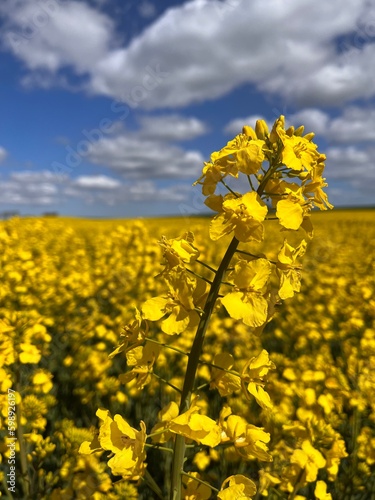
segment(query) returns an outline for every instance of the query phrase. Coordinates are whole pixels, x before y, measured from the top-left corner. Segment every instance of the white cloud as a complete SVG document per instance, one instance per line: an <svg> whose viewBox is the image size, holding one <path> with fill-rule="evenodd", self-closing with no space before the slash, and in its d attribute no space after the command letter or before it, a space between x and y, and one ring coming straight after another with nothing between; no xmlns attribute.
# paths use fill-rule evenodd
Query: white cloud
<svg viewBox="0 0 375 500"><path fill-rule="evenodd" d="M107 176L103 175L86 175L84 176L80 176L71 183L75 186L82 188L111 190L117 188L121 186L121 182L117 180Z"/></svg>
<svg viewBox="0 0 375 500"><path fill-rule="evenodd" d="M324 136L329 143L342 143L353 144L361 142L368 142L375 141L375 108L370 106L365 107L351 106L347 106L338 117L334 118L330 117L328 113L316 108L306 108L294 114L289 117L289 122L297 126L304 124L306 132L312 131L319 135Z"/></svg>
<svg viewBox="0 0 375 500"><path fill-rule="evenodd" d="M87 204L94 204L103 203L111 206L120 205L131 202L179 202L187 200L190 188L184 184L180 184L169 186L160 186L155 182L148 180L134 182L130 184L117 182L109 187L110 181L110 177L104 182L99 183L97 178L107 176L84 176L84 181L80 178L67 184L62 191L65 197L83 200Z"/></svg>
<svg viewBox="0 0 375 500"><path fill-rule="evenodd" d="M199 174L204 159L199 151L185 151L178 147L174 146L162 141L145 139L139 136L129 134L127 135L120 135L113 137L104 137L91 145L90 152L88 158L93 163L110 168L129 177L139 179L145 179L166 178L170 179L183 178L194 178Z"/></svg>
<svg viewBox="0 0 375 500"><path fill-rule="evenodd" d="M1 183L3 192L0 204L5 206L13 205L43 207L45 206L64 207L73 199L82 201L86 204L123 205L124 203L135 202L157 201L162 202L182 202L187 201L192 187L184 184L161 185L157 182L149 180L139 181L129 183L120 181L105 175L83 175L73 179L66 176L57 178L51 171L20 171L11 173L7 179L2 179Z"/></svg>
<svg viewBox="0 0 375 500"><path fill-rule="evenodd" d="M345 109L341 116L331 120L328 131L328 136L332 141L343 143L369 141L375 141L375 108L369 107L360 108L360 107L351 106Z"/></svg>
<svg viewBox="0 0 375 500"><path fill-rule="evenodd" d="M192 139L206 133L207 129L206 125L198 119L193 117L186 117L175 114L169 114L171 115L153 116L145 116L139 119L142 125L141 136L148 139L152 139L168 141L179 141Z"/></svg>
<svg viewBox="0 0 375 500"><path fill-rule="evenodd" d="M0 12L6 18L6 23L3 29L3 44L22 60L30 70L47 70L54 72L64 66L72 66L79 75L91 71L97 60L107 56L113 42L114 24L111 19L83 2L59 0L51 0L43 2L36 2L32 0L2 0Z"/></svg>
<svg viewBox="0 0 375 500"><path fill-rule="evenodd" d="M373 195L375 188L375 148L360 149L352 145L347 147L332 147L327 150L327 167L325 174L327 178L345 183L350 187L346 191L348 197L356 197L359 201L362 194L362 205L365 200L369 200L373 203ZM344 205L349 202L344 195L339 202Z"/></svg>
<svg viewBox="0 0 375 500"><path fill-rule="evenodd" d="M38 172L26 171L16 172L11 173L8 180L2 181L2 191L1 204L16 204L23 205L30 204L38 206L49 205L53 204L57 201L58 189L54 183L55 179L54 175L48 171L40 171Z"/></svg>
<svg viewBox="0 0 375 500"><path fill-rule="evenodd" d="M0 163L4 161L8 154L5 148L1 146L0 147Z"/></svg>
<svg viewBox="0 0 375 500"><path fill-rule="evenodd" d="M375 179L375 170L373 166L375 162L374 152L369 149L365 150L352 146L346 147L332 147L327 150L327 154L329 170L329 174L331 178L345 179L358 178Z"/></svg>
<svg viewBox="0 0 375 500"><path fill-rule="evenodd" d="M304 124L304 132L306 133L313 132L317 134L323 135L327 133L328 124L330 119L328 114L319 109L313 108L306 108L290 116L288 120L288 123L296 128Z"/></svg>
<svg viewBox="0 0 375 500"><path fill-rule="evenodd" d="M306 106L327 105L333 106L360 97L375 96L375 81L373 77L375 62L375 44L370 30L375 16L371 4L366 0L346 0L344 7L340 0L325 2L290 0L286 2L279 0L226 0L193 0L167 10L125 47L117 40L113 21L107 16L85 3L71 0L48 0L56 6L55 11L27 40L24 36L23 19L37 19L36 13L42 3L36 4L30 0L4 0L1 10L6 19L5 43L25 64L31 71L47 70L54 72L68 66L79 75L87 75L86 87L87 91L126 101L134 106L148 109L181 106L219 97L245 82L255 84L263 91L271 92ZM360 43L358 39L360 22L366 27ZM337 45L338 37L346 37L345 44ZM9 36L11 31L18 35L18 41Z"/></svg>

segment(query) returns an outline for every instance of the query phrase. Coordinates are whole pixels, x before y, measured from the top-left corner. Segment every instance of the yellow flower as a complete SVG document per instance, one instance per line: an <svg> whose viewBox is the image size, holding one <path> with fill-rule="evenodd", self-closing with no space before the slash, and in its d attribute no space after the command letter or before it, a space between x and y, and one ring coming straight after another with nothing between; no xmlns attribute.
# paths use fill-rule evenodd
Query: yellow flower
<svg viewBox="0 0 375 500"><path fill-rule="evenodd" d="M35 364L39 363L40 359L41 359L41 355L40 351L35 345L27 343L22 343L20 344L21 350L21 352L19 356L20 362L24 364L30 363Z"/></svg>
<svg viewBox="0 0 375 500"><path fill-rule="evenodd" d="M284 300L288 298L293 297L295 292L299 292L301 287L300 278L300 267L296 267L296 259L304 255L307 245L306 241L304 240L296 247L289 245L285 239L283 245L278 254L278 260L277 267L280 278L280 288L278 292L280 298Z"/></svg>
<svg viewBox="0 0 375 500"><path fill-rule="evenodd" d="M268 490L270 487L274 487L279 484L281 482L279 478L269 472L268 472L263 469L259 471L259 492L263 494L263 496L268 496Z"/></svg>
<svg viewBox="0 0 375 500"><path fill-rule="evenodd" d="M245 134L238 134L233 140L229 141L223 152L216 160L216 162L223 166L222 169L231 172L231 175L237 176L238 171L247 175L254 174L258 172L265 158L263 151L263 148L265 144L263 140L254 139Z"/></svg>
<svg viewBox="0 0 375 500"><path fill-rule="evenodd" d="M310 171L316 164L320 156L317 150L317 145L311 141L314 135L312 134L308 134L303 137L295 132L293 127L291 127L287 130L285 130L285 116L280 116L275 122L270 135L271 142L275 142L279 139L283 146L281 157L283 164L287 166L290 169L296 171Z"/></svg>
<svg viewBox="0 0 375 500"><path fill-rule="evenodd" d="M127 352L127 365L136 367L127 373L120 375L119 379L122 383L126 384L136 379L136 388L141 389L150 382L154 364L158 358L161 350L161 346L154 343L146 341L145 346L139 346Z"/></svg>
<svg viewBox="0 0 375 500"><path fill-rule="evenodd" d="M304 217L304 211L301 205L300 199L291 194L289 194L287 198L278 201L276 211L276 215L279 220L281 225L287 229L296 230L300 227L303 221Z"/></svg>
<svg viewBox="0 0 375 500"><path fill-rule="evenodd" d="M222 204L223 213L218 214L211 222L210 227L210 237L215 241L219 239L224 235L229 234L233 231L236 238L241 242L256 241L260 242L263 238L264 228L262 223L266 216L268 211L267 207L256 192L249 192L242 196L234 197L228 194Z"/></svg>
<svg viewBox="0 0 375 500"><path fill-rule="evenodd" d="M309 440L305 440L302 444L302 449L298 449L293 452L291 459L291 463L297 464L303 471L304 468L306 475L306 482L313 482L317 479L318 469L325 467L326 461L321 453L312 446Z"/></svg>
<svg viewBox="0 0 375 500"><path fill-rule="evenodd" d="M286 134L282 139L284 147L282 154L282 160L285 165L292 170L299 171L304 171L302 170L310 171L316 164L319 157L317 150L317 145L303 137L296 136L294 135L290 137Z"/></svg>
<svg viewBox="0 0 375 500"><path fill-rule="evenodd" d="M211 496L212 491L210 487L195 480L194 478L201 478L197 472L192 472L188 475L191 477L183 476L182 481L182 498L185 500L208 500Z"/></svg>
<svg viewBox="0 0 375 500"><path fill-rule="evenodd" d="M169 431L168 426L170 421L178 416L179 412L179 408L176 402L170 402L167 406L161 409L158 414L158 418L159 422L151 429L151 434L154 434L164 429L164 432L151 437L154 442L162 443L167 442L172 437L172 433Z"/></svg>
<svg viewBox="0 0 375 500"><path fill-rule="evenodd" d="M346 451L345 442L343 439L335 439L330 449L324 452L326 460L326 465L325 467L327 471L329 480L333 481L336 479L339 469L341 458L345 458L349 455ZM361 456L361 446L358 452L358 456L361 458L365 458L370 465L373 465L375 462L375 440L373 437L372 442L373 447L372 460L370 451L371 447L371 439L368 439L368 436L365 436L365 442L368 449L366 450L365 457ZM359 436L357 440L359 444L360 442L361 436ZM361 429L363 433L363 430L367 428L365 427Z"/></svg>
<svg viewBox="0 0 375 500"><path fill-rule="evenodd" d="M42 392L46 394L52 389L53 385L52 381L51 383L52 376L53 378L52 374L44 370L39 370L34 373L32 380L32 382L37 392Z"/></svg>
<svg viewBox="0 0 375 500"><path fill-rule="evenodd" d="M198 313L195 309L204 303L206 295L207 284L202 280L188 276L181 268L171 270L168 274L167 281L169 289L168 295L164 297L155 297L148 300L143 304L142 309L143 317L154 322L169 314L167 318L162 321L161 326L162 331L169 335L180 334L189 327L193 327L197 325L200 317Z"/></svg>
<svg viewBox="0 0 375 500"><path fill-rule="evenodd" d="M206 469L209 465L211 462L211 458L205 451L201 451L201 452L196 453L193 460L193 463L197 465L198 469L202 471Z"/></svg>
<svg viewBox="0 0 375 500"><path fill-rule="evenodd" d="M211 378L210 389L217 388L219 392L222 397L227 396L240 389L241 388L241 384L239 376L225 371L218 368L213 367L211 370ZM213 364L221 367L226 370L230 370L233 365L233 356L228 353L221 353L214 356Z"/></svg>
<svg viewBox="0 0 375 500"><path fill-rule="evenodd" d="M318 160L318 164L314 167L308 178L303 182L303 192L305 196L309 196L313 195L311 201L321 210L332 209L333 205L329 203L327 195L322 188L327 187L327 184L322 176L324 169L324 162L325 157L324 155L320 155L321 158Z"/></svg>
<svg viewBox="0 0 375 500"><path fill-rule="evenodd" d="M317 481L314 493L317 500L332 500L332 497L330 493L327 493L327 485L324 481L318 480L320 481Z"/></svg>
<svg viewBox="0 0 375 500"><path fill-rule="evenodd" d="M193 400L191 407L185 412L171 420L168 427L171 432L182 435L199 443L213 447L217 446L220 442L220 428L215 421L208 417L209 416L199 414L199 407Z"/></svg>
<svg viewBox="0 0 375 500"><path fill-rule="evenodd" d="M108 465L111 469L114 475L121 476L126 479L138 480L144 474L146 466L144 462L146 458L144 447L146 439L146 427L143 421L140 422L141 431L138 431L131 427L121 415L116 414L113 419L108 410L103 409L99 409L96 414L102 422L99 430L99 434L91 443L87 441L81 444L79 451L82 454L90 454L97 451L104 450L108 450L114 453L114 457L109 460Z"/></svg>
<svg viewBox="0 0 375 500"><path fill-rule="evenodd" d="M247 423L245 419L239 416L231 414L231 410L228 406L224 406L221 412L219 422L222 429L221 440L224 443L228 442L233 442L236 450L244 459L248 459L257 458L262 461L272 461L272 457L268 452L268 448L266 444L270 441L270 434L264 431L263 429Z"/></svg>
<svg viewBox="0 0 375 500"><path fill-rule="evenodd" d="M228 175L237 178L239 172L247 175L256 174L259 170L265 158L263 150L265 142L257 138L256 134L249 134L250 127L244 129L244 133L238 135L232 140L228 142L226 146L219 151L212 153L210 161L204 164L202 176L193 185L202 184L202 193L206 196L214 194L217 184Z"/></svg>
<svg viewBox="0 0 375 500"><path fill-rule="evenodd" d="M238 474L229 477L224 481L218 494L218 498L221 500L244 500L248 499L251 500L256 493L256 486L254 482L243 475Z"/></svg>
<svg viewBox="0 0 375 500"><path fill-rule="evenodd" d="M199 257L199 250L194 247L194 235L192 232L188 231L181 237L169 240L164 236L159 243L163 250L163 255L166 261L166 266L165 270L162 274L177 266L183 267L185 263L191 263Z"/></svg>
<svg viewBox="0 0 375 500"><path fill-rule="evenodd" d="M248 381L247 391L254 396L259 405L263 408L272 408L273 406L268 393L263 389L264 383L264 378L268 373L271 370L276 368L275 364L269 359L269 355L267 351L263 349L259 355L250 359L243 368L241 376L243 387Z"/></svg>
<svg viewBox="0 0 375 500"><path fill-rule="evenodd" d="M239 260L235 267L233 272L229 273L228 278L233 281L235 286L234 291L229 293L222 298L221 301L230 316L235 319L240 319L247 325L251 327L257 327L261 326L267 321L268 303L264 296L266 288L271 272L271 264L265 259L258 259L253 261Z"/></svg>
<svg viewBox="0 0 375 500"><path fill-rule="evenodd" d="M123 339L120 343L118 347L108 356L110 360L116 355L122 352L126 352L131 349L133 349L143 343L144 339L147 334L148 330L147 323L146 324L146 328L144 331L141 326L142 322L142 318L140 313L137 308L135 314L135 319L123 328L125 333L121 333L120 338Z"/></svg>
<svg viewBox="0 0 375 500"><path fill-rule="evenodd" d="M207 196L214 194L216 189L217 185L225 175L225 174L221 172L220 166L217 165L211 161L212 162L205 162L201 177L192 185L202 184L202 195ZM202 183L202 179L204 179Z"/></svg>
<svg viewBox="0 0 375 500"><path fill-rule="evenodd" d="M5 369L4 371L4 368L0 367L0 392L3 393L7 392L12 386L12 381L10 373L7 373Z"/></svg>

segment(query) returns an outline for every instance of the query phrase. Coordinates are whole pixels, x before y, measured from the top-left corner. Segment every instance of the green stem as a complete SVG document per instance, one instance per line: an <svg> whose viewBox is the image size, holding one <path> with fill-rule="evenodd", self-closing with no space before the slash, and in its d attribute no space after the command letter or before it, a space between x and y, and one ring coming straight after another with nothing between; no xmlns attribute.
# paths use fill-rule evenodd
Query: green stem
<svg viewBox="0 0 375 500"><path fill-rule="evenodd" d="M222 178L220 182L226 187L226 189L230 192L237 198L240 196L232 190L224 181Z"/></svg>
<svg viewBox="0 0 375 500"><path fill-rule="evenodd" d="M149 448L156 449L166 451L170 453L174 452L173 451L172 448L162 447L164 446L158 446L157 444L145 443L144 447Z"/></svg>
<svg viewBox="0 0 375 500"><path fill-rule="evenodd" d="M144 476L143 479L149 488L156 494L158 498L162 500L163 498L163 493L152 477L147 468Z"/></svg>
<svg viewBox="0 0 375 500"><path fill-rule="evenodd" d="M204 309L204 313L201 317L190 353L188 356L188 361L182 393L179 414L186 412L189 409L199 360L203 345L205 334L209 323L210 317L214 308L224 274L237 248L239 241L234 237L228 247L215 276L210 289ZM184 436L177 435L175 440L174 453L174 458L172 466L171 491L171 500L181 500L181 473L183 465L185 453L185 440Z"/></svg>
<svg viewBox="0 0 375 500"><path fill-rule="evenodd" d="M14 498L12 495L11 491L8 488L8 486L6 482L6 477L4 474L3 477L2 482L4 490L5 491L7 492L7 497L11 500L15 499Z"/></svg>
<svg viewBox="0 0 375 500"><path fill-rule="evenodd" d="M208 278L206 278L200 275L194 271L189 269L190 268L186 268L187 272L188 272L192 274L200 279L201 279L206 282L210 284L212 284L212 280L211 282Z"/></svg>
<svg viewBox="0 0 375 500"><path fill-rule="evenodd" d="M218 271L209 265L198 259L196 259L196 262L202 265L214 273L215 273L217 272Z"/></svg>
<svg viewBox="0 0 375 500"><path fill-rule="evenodd" d="M199 360L199 363L202 364L206 365L212 368L215 368L222 371L236 376L240 378L241 378L241 374L236 371L227 369L213 363L201 360Z"/></svg>
<svg viewBox="0 0 375 500"><path fill-rule="evenodd" d="M189 354L180 349L165 343L163 343L154 339L147 337L146 338L147 342L151 342L167 348L174 351L179 353L185 356L189 356L187 355Z"/></svg>
<svg viewBox="0 0 375 500"><path fill-rule="evenodd" d="M153 371L152 373L156 378L170 387L179 393L181 393L181 389L180 389L172 384L162 377L158 375Z"/></svg>

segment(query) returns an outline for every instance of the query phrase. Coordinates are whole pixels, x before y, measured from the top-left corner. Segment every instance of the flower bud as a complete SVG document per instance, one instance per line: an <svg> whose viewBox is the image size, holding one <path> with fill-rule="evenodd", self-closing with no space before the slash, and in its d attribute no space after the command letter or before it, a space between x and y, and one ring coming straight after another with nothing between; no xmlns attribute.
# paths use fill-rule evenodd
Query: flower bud
<svg viewBox="0 0 375 500"><path fill-rule="evenodd" d="M303 137L308 141L310 141L314 138L315 134L316 133L311 132L307 134Z"/></svg>
<svg viewBox="0 0 375 500"><path fill-rule="evenodd" d="M302 124L301 126L297 128L294 132L294 135L298 136L302 136L304 130L304 126Z"/></svg>
<svg viewBox="0 0 375 500"><path fill-rule="evenodd" d="M265 140L269 135L269 130L267 125L265 121L263 120L257 120L256 123L255 131L258 139Z"/></svg>
<svg viewBox="0 0 375 500"><path fill-rule="evenodd" d="M257 136L253 128L249 126L245 125L244 127L243 125L242 133L251 138L252 139L256 140L257 138Z"/></svg>

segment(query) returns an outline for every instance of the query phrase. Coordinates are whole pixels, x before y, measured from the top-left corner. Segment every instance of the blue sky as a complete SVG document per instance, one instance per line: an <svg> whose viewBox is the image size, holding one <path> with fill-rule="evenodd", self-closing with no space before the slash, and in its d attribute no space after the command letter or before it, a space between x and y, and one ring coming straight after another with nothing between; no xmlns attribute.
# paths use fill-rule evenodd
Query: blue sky
<svg viewBox="0 0 375 500"><path fill-rule="evenodd" d="M337 206L374 205L375 177L375 3L367 0L331 0L193 0L189 2L174 0L157 1L147 0L2 0L0 6L1 116L0 135L0 211L15 210L24 215L55 211L65 215L119 217L198 213L204 208L199 188L191 186L211 152L222 147L247 124L253 125L260 116L271 123L282 113L290 124L314 131L321 151L327 154L326 175L330 200Z"/></svg>

